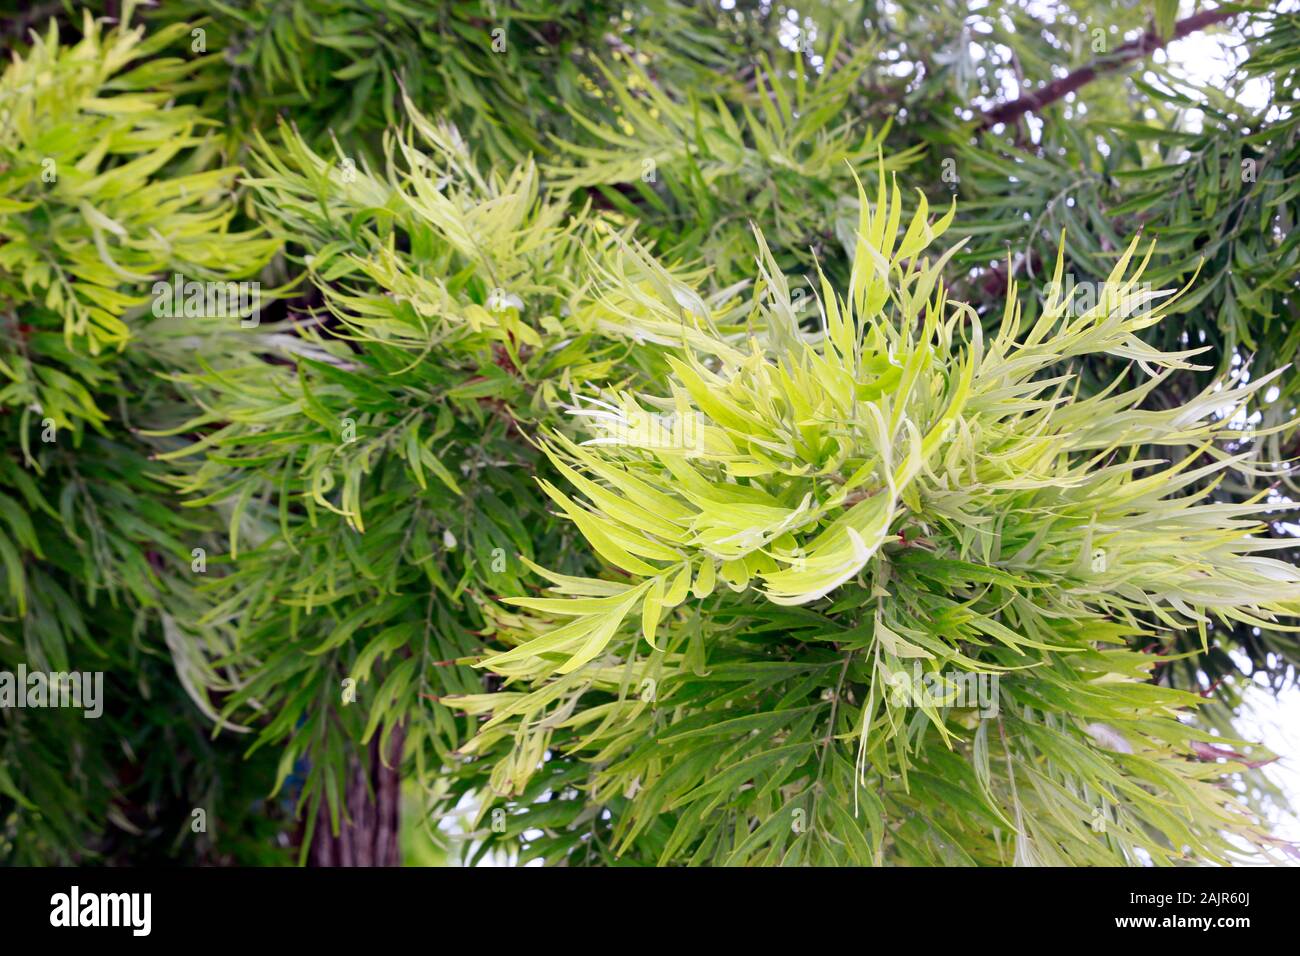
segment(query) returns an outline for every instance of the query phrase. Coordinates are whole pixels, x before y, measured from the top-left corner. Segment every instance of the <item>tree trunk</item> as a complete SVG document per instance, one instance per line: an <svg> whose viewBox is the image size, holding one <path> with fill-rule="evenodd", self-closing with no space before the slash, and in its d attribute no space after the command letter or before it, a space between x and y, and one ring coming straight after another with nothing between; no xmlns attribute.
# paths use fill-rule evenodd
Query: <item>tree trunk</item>
<svg viewBox="0 0 1300 956"><path fill-rule="evenodd" d="M346 792L347 817L341 820L338 835L332 834L328 805L324 800L320 805L307 865L318 867L400 866L400 853L398 843L400 791L399 771L404 740L404 730L399 725L391 734L387 766L380 756L382 729L376 731L368 747L365 764L355 757L350 768Z"/></svg>

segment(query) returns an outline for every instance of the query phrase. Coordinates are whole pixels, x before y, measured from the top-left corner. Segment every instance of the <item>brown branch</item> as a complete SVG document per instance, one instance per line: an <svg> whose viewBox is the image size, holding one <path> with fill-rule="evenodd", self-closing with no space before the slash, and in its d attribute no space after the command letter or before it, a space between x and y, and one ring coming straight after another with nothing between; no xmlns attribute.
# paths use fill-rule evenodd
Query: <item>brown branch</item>
<svg viewBox="0 0 1300 956"><path fill-rule="evenodd" d="M1135 60L1142 58L1174 41L1235 16L1238 11L1212 10L1199 13L1177 22L1171 36L1162 39L1152 28L1140 37L1117 48L1113 53L1048 84L1039 90L984 112L979 128L988 128L997 124L1011 122L1027 112L1035 112L1089 83L1101 73L1113 71Z"/></svg>
<svg viewBox="0 0 1300 956"><path fill-rule="evenodd" d="M381 757L382 728L374 733L367 749L350 760L344 807L346 818L341 820L338 835L333 834L328 801L321 800L307 863L314 867L394 867L400 864L400 769L406 728L399 724L392 729L387 760Z"/></svg>

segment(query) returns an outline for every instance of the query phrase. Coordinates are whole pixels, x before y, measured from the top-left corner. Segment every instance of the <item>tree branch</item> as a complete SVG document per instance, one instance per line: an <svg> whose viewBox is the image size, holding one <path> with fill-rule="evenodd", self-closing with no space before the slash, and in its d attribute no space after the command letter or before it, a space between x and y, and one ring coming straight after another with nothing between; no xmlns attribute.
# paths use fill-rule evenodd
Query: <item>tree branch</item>
<svg viewBox="0 0 1300 956"><path fill-rule="evenodd" d="M1140 37L1117 48L1113 53L1048 84L1039 90L988 110L982 116L980 127L985 129L1000 123L1008 123L1028 112L1038 112L1044 107L1089 83L1101 73L1113 71L1135 60L1142 58L1174 41L1235 16L1237 11L1213 10L1199 13L1177 22L1171 35L1163 39L1152 28Z"/></svg>

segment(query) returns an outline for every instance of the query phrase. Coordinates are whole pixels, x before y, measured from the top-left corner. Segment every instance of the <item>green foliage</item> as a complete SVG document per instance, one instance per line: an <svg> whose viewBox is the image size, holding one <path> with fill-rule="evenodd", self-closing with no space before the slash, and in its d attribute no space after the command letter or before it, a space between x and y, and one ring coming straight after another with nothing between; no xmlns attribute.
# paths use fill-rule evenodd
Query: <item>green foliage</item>
<svg viewBox="0 0 1300 956"><path fill-rule="evenodd" d="M600 126L587 120L574 108L574 117L599 145L567 144L562 148L571 165L557 165L549 171L557 186L595 188L611 204L639 222L639 235L659 242L667 252L690 257L705 248L718 281L736 281L747 275L752 261L749 222L768 223L769 239L791 265L811 269L814 258L838 260L837 240L849 246L857 208L852 200L850 169L875 159L888 134L888 121L877 131L847 111L875 48L867 47L834 71L808 78L797 56L781 56L789 72L765 63L753 70L752 91L741 87L725 102L715 93L710 102L691 91L686 99L677 102L630 59L626 85L605 71L608 93L618 104L617 123ZM918 149L892 154L885 166L890 172L916 161ZM826 58L834 61L838 44L833 42ZM618 188L634 189L625 197Z"/></svg>
<svg viewBox="0 0 1300 956"><path fill-rule="evenodd" d="M323 300L313 317L298 323L297 368L270 368L253 356L240 367L176 376L212 409L172 430L205 437L164 457L196 463L173 481L192 505L218 505L230 516L230 570L215 582L211 619L236 621L237 669L247 668L223 705L226 715L274 717L261 726L257 742L280 748L280 783L301 754L313 760L300 800L313 814L323 798L337 821L351 746L405 722L406 754L430 777L470 729L427 699L480 689L471 669L447 665L477 649L473 594L520 589L518 554L532 555L535 545L557 553L521 520L542 511L527 476L536 457L520 439L520 416L564 375L607 374L610 363L581 336L557 355L543 347L580 331L563 313L578 291L572 277L584 251L597 242L597 218L568 222L563 208L539 196L536 166L525 163L506 177L478 175L455 131L412 116L427 153L405 138L387 140L388 168L384 176L328 162L291 132L282 153L265 146L249 185ZM346 680L355 686L355 702L345 699ZM520 320L526 296L532 324Z"/></svg>
<svg viewBox="0 0 1300 956"><path fill-rule="evenodd" d="M228 70L214 94L213 110L225 108L242 131L269 128L277 111L292 117L312 138L334 135L366 142L398 121L402 95L456 122L476 148L509 163L549 150L549 134L566 127L566 107L590 98L584 72L584 61L611 45L621 45L619 34L631 34L643 54L654 54L688 7L669 0L649 4L635 13L624 4L575 0L483 0L444 4L427 0L236 0L184 0L157 11L159 19L193 21L205 48L223 51ZM712 53L709 43L674 36L674 43L705 59Z"/></svg>
<svg viewBox="0 0 1300 956"><path fill-rule="evenodd" d="M1255 107L1242 102L1241 84L1272 70L1283 90L1294 86L1294 67L1274 52L1294 25L1294 15L1268 18L1257 52L1243 62L1239 82L1226 90L1196 85L1152 64L1131 82L1143 96L1140 108L1083 122L1046 124L1041 156L1007 148L992 152L973 146L963 148L963 194L974 198L963 234L974 237L962 260L973 264L1005 259L1010 246L1020 276L1041 277L1060 231L1066 231L1067 269L1080 282L1102 279L1124 244L1123 235L1138 230L1159 241L1159 253L1146 277L1155 286L1182 284L1199 271L1196 287L1176 309L1181 321L1155 331L1161 346L1172 350L1209 343L1218 350L1215 371L1224 371L1238 348L1255 353L1262 368L1272 368L1291 360L1298 346L1293 280L1300 265L1300 241L1294 228L1300 208L1300 120L1292 110L1279 111L1272 101Z"/></svg>
<svg viewBox="0 0 1300 956"><path fill-rule="evenodd" d="M498 636L511 646L482 662L521 691L456 698L456 705L491 716L467 751L512 739L515 758L497 764L492 782L503 793L522 790L546 750L581 753L591 761L590 793L630 795L612 837L623 848L654 821L673 824L658 863L1123 863L1230 858L1225 831L1262 840L1234 800L1208 782L1226 769L1199 764L1193 742L1223 741L1178 719L1202 699L1146 681L1154 659L1124 647L1136 634L1202 628L1214 618L1264 626L1300 608L1300 572L1264 555L1272 545L1251 535L1250 506L1205 503L1206 492L1181 493L1203 475L1224 473L1232 460L1159 462L1140 457L1144 446L1189 442L1212 449L1226 427L1216 411L1243 403L1267 378L1160 413L1140 409L1143 398L1188 357L1144 347L1134 334L1167 314L1138 288L1143 266L1128 270L1135 242L1111 272L1099 303L1080 315L1059 294L1028 324L1010 299L997 335L987 342L972 308L950 300L938 279L955 247L932 261L923 252L953 216L929 226L923 207L900 237L900 193L882 190L874 208L863 200L851 283L843 294L823 284L820 337L801 333L786 282L765 253L754 285L749 336L714 336L709 349L682 348L665 388L653 394L613 393L589 419L594 440L579 444L555 434L548 453L579 497L542 485L614 573L591 579L542 572L556 597L505 599L530 614L498 614ZM1058 370L1092 353L1118 354L1144 368L1148 380L1084 399ZM972 674L988 679L996 692L977 704L958 695ZM709 315L680 310L686 325L709 329ZM675 426L656 436L653 416L668 413ZM1110 822L1102 839L1091 830L1094 810ZM920 692L920 673L940 689Z"/></svg>
<svg viewBox="0 0 1300 956"><path fill-rule="evenodd" d="M0 848L15 860L82 860L115 853L106 819L137 835L130 854L146 857L150 840L172 857L191 808L215 801L226 780L257 779L258 765L240 770L231 751L204 741L210 726L186 696L193 645L220 640L196 625L202 609L191 575L192 548L219 549L209 517L185 514L168 496L149 460L158 447L139 438L138 429L176 420L176 395L154 373L159 366L192 359L200 342L211 360L233 346L212 319L153 320L146 310L152 281L179 272L198 277L231 278L257 274L277 245L263 235L229 229L235 210L228 191L238 170L212 166L205 121L190 108L165 105L197 64L156 57L179 31L165 30L145 41L141 27L105 32L86 15L80 42L63 45L55 25L0 76L0 309L6 329L0 357L5 383L0 399L7 453L0 460L0 551L6 583L0 607L0 670L105 671L105 714L100 718L6 707L0 713ZM234 840L247 806L237 803L224 811ZM189 849L199 858L214 851L212 840L200 837ZM271 852L270 825L261 824L266 849ZM181 761L163 759L180 749Z"/></svg>
<svg viewBox="0 0 1300 956"><path fill-rule="evenodd" d="M1296 14L1244 7L1224 25L1242 37L1237 72L1220 88L1192 83L1171 62L1116 53L1123 43L1163 44L1177 29L1177 4L808 4L429 2L422 0L180 0L109 26L80 9L7 13L0 43L15 54L0 79L0 428L0 667L106 671L106 715L94 721L65 710L0 710L0 860L285 863L306 857L320 820L347 825L358 756L399 738L411 860L540 860L549 864L1182 864L1279 851L1261 817L1276 804L1258 768L1271 757L1233 729L1252 671L1279 686L1293 676L1300 583L1288 534L1295 432ZM260 282L260 322L156 308L173 276L205 283ZM1088 83L996 124L983 111L1091 65ZM1246 82L1268 87L1268 105L1242 105ZM1074 282L1099 290L1085 305L1065 294ZM192 809L207 809L210 833L190 829Z"/></svg>

